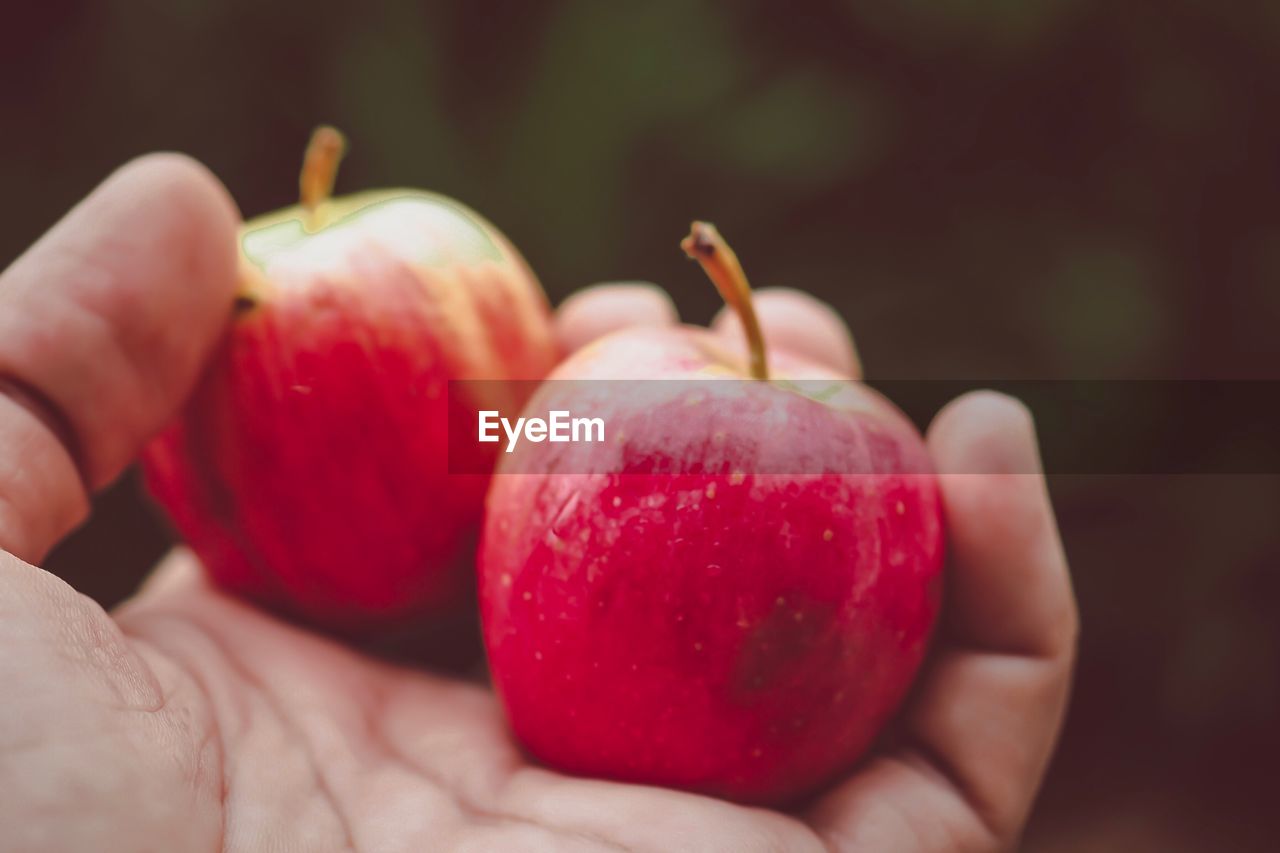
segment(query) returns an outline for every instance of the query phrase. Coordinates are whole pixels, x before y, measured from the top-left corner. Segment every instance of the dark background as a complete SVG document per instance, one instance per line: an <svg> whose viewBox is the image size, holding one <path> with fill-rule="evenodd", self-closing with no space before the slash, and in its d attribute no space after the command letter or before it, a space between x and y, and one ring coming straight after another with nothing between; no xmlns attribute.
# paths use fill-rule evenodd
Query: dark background
<svg viewBox="0 0 1280 853"><path fill-rule="evenodd" d="M688 320L707 321L719 300L676 246L692 217L713 219L734 242L756 285L800 286L832 302L852 325L872 377L936 379L1277 379L1280 369L1280 4L1269 2L1014 0L978 2L538 2L397 6L155 0L87 5L54 1L6 10L0 29L0 265L12 259L117 164L150 149L186 150L213 168L250 216L292 202L302 145L316 122L337 123L352 141L338 191L389 185L425 186L461 198L493 219L525 253L554 301L592 280L649 279L666 285ZM1272 476L1058 476L1050 479L1083 610L1082 657L1067 730L1027 836L1027 850L1269 850L1280 747L1279 478ZM167 541L130 478L99 500L96 517L49 560L49 567L108 605L127 595ZM1166 431L1212 428L1221 413L1201 405L1161 414Z"/></svg>

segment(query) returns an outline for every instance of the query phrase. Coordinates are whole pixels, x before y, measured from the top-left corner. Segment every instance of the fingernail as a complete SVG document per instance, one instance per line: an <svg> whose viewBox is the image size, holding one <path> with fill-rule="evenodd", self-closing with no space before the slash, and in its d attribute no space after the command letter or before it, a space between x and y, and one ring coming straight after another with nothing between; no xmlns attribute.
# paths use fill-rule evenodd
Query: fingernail
<svg viewBox="0 0 1280 853"><path fill-rule="evenodd" d="M1019 399L988 389L968 394L970 412L969 416L977 425L978 433L971 440L969 460L976 473L1007 474L1042 474L1042 466L1032 412Z"/></svg>

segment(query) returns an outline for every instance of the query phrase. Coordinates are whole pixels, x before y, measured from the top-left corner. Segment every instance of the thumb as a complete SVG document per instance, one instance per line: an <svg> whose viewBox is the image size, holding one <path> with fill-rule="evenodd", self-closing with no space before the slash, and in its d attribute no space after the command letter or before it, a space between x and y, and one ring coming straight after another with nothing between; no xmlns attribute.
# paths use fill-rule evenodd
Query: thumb
<svg viewBox="0 0 1280 853"><path fill-rule="evenodd" d="M226 323L236 284L236 208L220 182L200 164L179 154L147 155L118 170L0 276L0 548L33 563L87 514L89 492L112 482L133 458L141 445L171 417L191 388Z"/></svg>

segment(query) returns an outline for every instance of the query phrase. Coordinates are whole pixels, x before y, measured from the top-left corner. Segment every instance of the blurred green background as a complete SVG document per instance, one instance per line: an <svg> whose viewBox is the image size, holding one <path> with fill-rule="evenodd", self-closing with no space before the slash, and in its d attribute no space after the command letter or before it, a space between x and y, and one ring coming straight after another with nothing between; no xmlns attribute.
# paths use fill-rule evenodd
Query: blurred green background
<svg viewBox="0 0 1280 853"><path fill-rule="evenodd" d="M292 202L302 146L316 122L335 122L351 138L338 192L384 185L426 186L463 199L495 221L526 254L555 303L583 284L605 279L649 279L667 286L687 320L706 322L718 297L676 247L692 217L713 219L735 244L755 284L800 286L832 302L852 325L873 378L1265 378L1280 374L1280 5L1273 2L1046 0L856 2L558 2L356 5L190 0L82 4L54 1L8 9L0 33L0 188L0 264L10 261L117 164L151 149L185 150L213 168L249 216ZM1055 477L1051 483L1083 610L1082 658L1067 730L1027 836L1027 850L1273 850L1275 771L1280 764L1279 477ZM167 541L129 479L100 500L95 518L52 557L48 566L108 605L126 595ZM1213 421L1208 409L1179 413L1189 422Z"/></svg>

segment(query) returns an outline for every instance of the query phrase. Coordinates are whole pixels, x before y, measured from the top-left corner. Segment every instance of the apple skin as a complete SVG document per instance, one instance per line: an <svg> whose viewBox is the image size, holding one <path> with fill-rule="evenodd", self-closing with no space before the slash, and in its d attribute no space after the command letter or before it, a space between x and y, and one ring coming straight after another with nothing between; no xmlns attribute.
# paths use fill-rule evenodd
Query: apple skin
<svg viewBox="0 0 1280 853"><path fill-rule="evenodd" d="M923 442L911 424L879 395L859 383L843 382L837 399L823 403L769 383L738 383L721 399L680 393L676 382L664 383L653 393L610 393L599 383L550 382L527 404L526 415L557 409L606 418L606 442L527 445L501 460L490 490L480 558L481 623L494 681L517 737L534 756L560 770L590 776L680 788L754 804L785 805L813 792L862 756L906 694L925 654L940 602L945 537L938 489ZM703 379L744 376L708 333L691 329L647 329L613 333L564 362L548 379ZM775 377L836 378L826 370L774 352Z"/></svg>
<svg viewBox="0 0 1280 853"><path fill-rule="evenodd" d="M448 475L448 381L452 379L524 380L544 377L557 360L545 296L526 264L496 229L455 201L413 190L389 190L328 201L325 224L308 233L299 207L246 223L241 236L244 306L235 313L220 351L177 420L146 447L142 461L148 488L221 588L310 624L354 635L374 633L473 596L472 561L488 477ZM499 399L475 403L518 405L525 382L476 385ZM489 461L456 460L470 472L493 467Z"/></svg>

